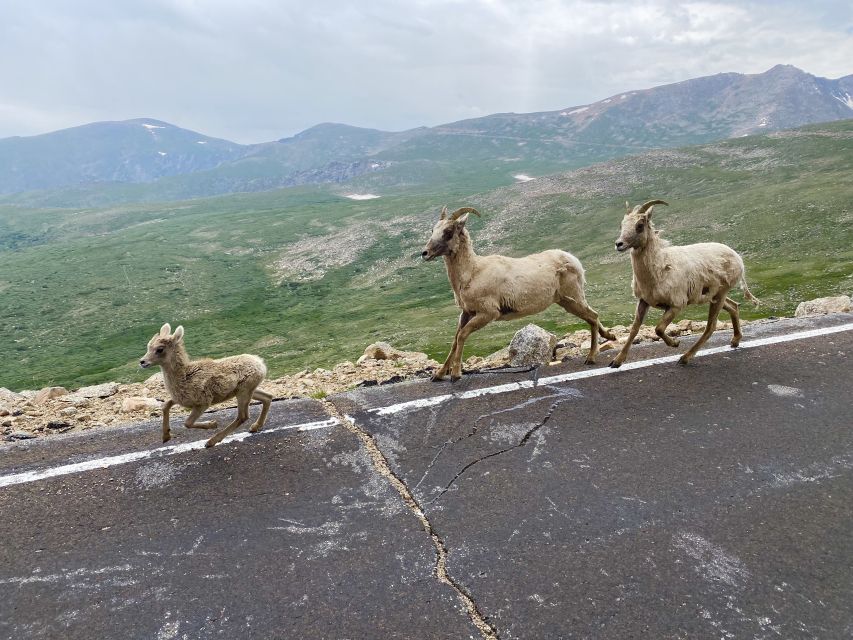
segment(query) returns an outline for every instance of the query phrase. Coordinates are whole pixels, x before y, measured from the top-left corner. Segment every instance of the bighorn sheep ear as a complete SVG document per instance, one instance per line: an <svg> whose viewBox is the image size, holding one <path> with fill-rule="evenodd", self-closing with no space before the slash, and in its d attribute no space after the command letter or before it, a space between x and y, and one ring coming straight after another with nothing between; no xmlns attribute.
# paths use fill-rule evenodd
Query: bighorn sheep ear
<svg viewBox="0 0 853 640"><path fill-rule="evenodd" d="M184 330L182 326L178 326L175 331L175 332L172 337L176 341L180 342L182 339L184 334Z"/></svg>
<svg viewBox="0 0 853 640"><path fill-rule="evenodd" d="M159 334L159 336L164 337L168 337L171 333L171 327L169 323L165 323L161 328Z"/></svg>
<svg viewBox="0 0 853 640"><path fill-rule="evenodd" d="M442 209L440 217L440 220L445 220L447 217L447 206L445 205Z"/></svg>
<svg viewBox="0 0 853 640"><path fill-rule="evenodd" d="M626 213L630 213L631 212L631 208L629 203L627 200L625 201Z"/></svg>

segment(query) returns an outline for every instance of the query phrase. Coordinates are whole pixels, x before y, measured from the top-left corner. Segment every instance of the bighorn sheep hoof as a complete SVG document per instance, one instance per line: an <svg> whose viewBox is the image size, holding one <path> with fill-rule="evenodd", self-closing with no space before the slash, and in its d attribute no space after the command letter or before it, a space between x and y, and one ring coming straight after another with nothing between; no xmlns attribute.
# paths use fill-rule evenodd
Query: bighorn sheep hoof
<svg viewBox="0 0 853 640"><path fill-rule="evenodd" d="M594 365L596 362L595 358L594 358L589 357L585 359L584 364L587 365Z"/></svg>
<svg viewBox="0 0 853 640"><path fill-rule="evenodd" d="M668 345L674 348L679 346L680 342L679 340L673 339Z"/></svg>
<svg viewBox="0 0 853 640"><path fill-rule="evenodd" d="M249 432L253 433L257 433L261 430L262 426L257 424L253 424L249 429Z"/></svg>
<svg viewBox="0 0 853 640"><path fill-rule="evenodd" d="M445 376L437 373L431 376L430 380L433 382L439 382L444 380Z"/></svg>
<svg viewBox="0 0 853 640"><path fill-rule="evenodd" d="M691 359L685 355L680 358L678 362L682 365L686 365L690 363Z"/></svg>
<svg viewBox="0 0 853 640"><path fill-rule="evenodd" d="M168 442L171 438L171 436L169 435L163 437L162 442L164 443Z"/></svg>
<svg viewBox="0 0 853 640"><path fill-rule="evenodd" d="M205 448L210 448L216 445L218 443L214 442L211 438L211 440L208 440L205 444Z"/></svg>
<svg viewBox="0 0 853 640"><path fill-rule="evenodd" d="M618 368L620 367L622 363L615 360L614 360L610 362L608 366L611 368Z"/></svg>
<svg viewBox="0 0 853 640"><path fill-rule="evenodd" d="M461 379L462 376L460 375L451 375L451 382L455 382Z"/></svg>

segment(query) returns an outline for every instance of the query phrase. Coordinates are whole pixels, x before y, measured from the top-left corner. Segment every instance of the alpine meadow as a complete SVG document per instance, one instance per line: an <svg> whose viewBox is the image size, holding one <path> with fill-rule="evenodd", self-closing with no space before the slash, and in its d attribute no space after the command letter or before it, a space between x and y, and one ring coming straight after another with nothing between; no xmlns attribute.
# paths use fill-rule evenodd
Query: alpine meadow
<svg viewBox="0 0 853 640"><path fill-rule="evenodd" d="M587 270L587 296L606 326L629 323L633 312L630 259L612 249L625 204L663 196L671 206L656 213L656 226L676 244L712 237L733 247L744 256L750 286L763 305L742 308L745 318L790 315L799 301L853 289L853 119L675 148L627 152L603 147L604 162L562 162L545 152L521 159L508 156L525 135L487 141L496 160L452 152L471 137L441 136L442 147L429 158L386 158L352 168L361 147L344 160L330 158L340 175L277 188L169 201L127 196L150 189L159 196L195 194L186 184L201 184L198 172L145 184L114 183L11 194L0 199L0 316L8 338L0 343L5 368L0 385L15 389L142 379L136 365L141 347L164 320L186 326L190 351L213 357L246 351L262 355L274 376L355 359L368 343L380 340L443 359L458 315L442 264L422 262L419 255L442 206L475 206L484 216L467 224L478 252L517 256L549 248L567 249L579 257ZM465 357L501 349L527 320L493 324L467 341ZM570 330L568 315L555 307L535 320L548 330ZM533 139L524 153L548 148ZM424 133L414 133L404 143L411 146ZM687 317L704 318L701 308Z"/></svg>

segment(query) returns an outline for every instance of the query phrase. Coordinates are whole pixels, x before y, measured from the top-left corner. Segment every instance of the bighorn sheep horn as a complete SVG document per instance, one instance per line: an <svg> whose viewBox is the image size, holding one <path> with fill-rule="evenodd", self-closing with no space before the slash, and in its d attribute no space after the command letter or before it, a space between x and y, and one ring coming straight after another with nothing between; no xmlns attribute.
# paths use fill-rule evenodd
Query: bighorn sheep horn
<svg viewBox="0 0 853 640"><path fill-rule="evenodd" d="M481 215L475 208L471 207L463 207L453 212L450 216L450 221L455 221L464 214L468 213L472 213L481 218Z"/></svg>
<svg viewBox="0 0 853 640"><path fill-rule="evenodd" d="M668 203L662 200L654 200L643 203L639 208L638 213L644 213L650 208L655 205L662 204L668 207Z"/></svg>

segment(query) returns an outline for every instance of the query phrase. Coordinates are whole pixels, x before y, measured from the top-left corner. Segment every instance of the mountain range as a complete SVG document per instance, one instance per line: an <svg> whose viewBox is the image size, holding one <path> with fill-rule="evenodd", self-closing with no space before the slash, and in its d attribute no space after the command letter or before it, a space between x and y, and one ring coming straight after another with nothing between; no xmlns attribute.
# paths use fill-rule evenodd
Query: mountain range
<svg viewBox="0 0 853 640"><path fill-rule="evenodd" d="M724 73L644 90L628 91L593 103L540 113L505 113L401 132L389 132L330 123L318 125L289 138L258 144L244 145L208 136L150 118L90 124L36 136L0 139L0 194L6 203L53 206L103 205L118 202L173 200L239 192L262 191L303 184L353 182L367 188L435 182L439 179L473 181L474 188L487 188L512 183L516 178L585 166L595 162L654 149L695 144L853 117L853 74L835 80L817 77L789 65L778 65L761 74Z"/></svg>

